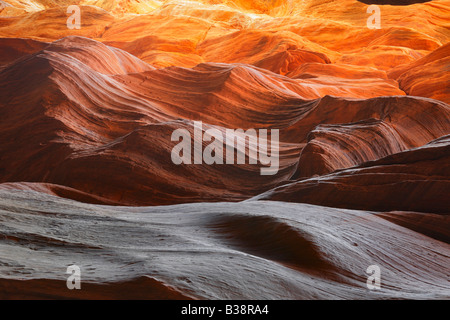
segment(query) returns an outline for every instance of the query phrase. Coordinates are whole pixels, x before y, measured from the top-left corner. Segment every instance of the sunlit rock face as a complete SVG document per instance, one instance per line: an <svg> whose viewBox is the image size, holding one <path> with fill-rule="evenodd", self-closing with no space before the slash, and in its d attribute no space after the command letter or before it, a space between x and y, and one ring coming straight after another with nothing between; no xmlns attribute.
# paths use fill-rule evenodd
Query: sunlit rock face
<svg viewBox="0 0 450 320"><path fill-rule="evenodd" d="M0 221L0 236L0 292L0 298L107 298L188 299L448 298L450 181L450 53L448 21L450 6L449 0L392 2L387 1L259 0L144 1L132 0L0 0ZM173 163L174 132L183 132L190 137L193 159L211 143L203 138L211 130L225 137L228 130L279 130L278 166L273 175L261 175L262 162L249 163L260 141L269 144L270 136L243 147L246 163L226 163L225 151L219 156L225 164ZM64 268L76 261L86 271L86 290L81 294L65 289ZM366 288L365 269L375 263L384 271L385 291L373 292ZM79 27L73 26L77 9L79 13ZM66 248L76 248L76 257ZM47 261L56 261L57 271ZM199 136L196 124L203 123Z"/></svg>

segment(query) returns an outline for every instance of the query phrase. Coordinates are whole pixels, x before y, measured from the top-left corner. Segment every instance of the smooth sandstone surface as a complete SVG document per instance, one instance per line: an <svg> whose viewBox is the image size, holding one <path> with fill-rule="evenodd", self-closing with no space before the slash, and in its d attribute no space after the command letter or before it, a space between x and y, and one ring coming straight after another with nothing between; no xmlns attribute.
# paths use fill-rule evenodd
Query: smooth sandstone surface
<svg viewBox="0 0 450 320"><path fill-rule="evenodd" d="M155 207L118 207L90 205L32 191L0 190L2 203L0 232L7 237L2 242L0 258L7 263L0 265L0 298L53 299L57 298L94 299L319 299L446 299L450 290L447 278L449 244L428 236L430 219L417 219L417 213L395 212L380 215L368 212L272 201L252 201L237 203L208 203ZM76 261L82 271L82 290L66 290L64 277L69 261ZM367 290L365 269L374 264L382 266L382 291ZM435 231L449 226L448 216L432 216Z"/></svg>
<svg viewBox="0 0 450 320"><path fill-rule="evenodd" d="M277 0L200 0L196 1L132 0L0 0L0 299L72 298L91 299L139 298L160 299L449 299L449 275L450 149L450 0L437 0L412 4L380 5L380 29L367 28L369 1ZM279 129L279 165L275 175L261 175L262 163L248 164L258 146L245 147L246 164L173 164L171 133L182 128L204 149L210 144L194 133L197 121L203 121L202 135L211 128L224 135L228 129ZM60 277L74 260L83 267L84 292L69 292ZM367 290L365 269L374 263L382 266L383 291ZM68 29L68 5L78 5L81 11L81 29Z"/></svg>

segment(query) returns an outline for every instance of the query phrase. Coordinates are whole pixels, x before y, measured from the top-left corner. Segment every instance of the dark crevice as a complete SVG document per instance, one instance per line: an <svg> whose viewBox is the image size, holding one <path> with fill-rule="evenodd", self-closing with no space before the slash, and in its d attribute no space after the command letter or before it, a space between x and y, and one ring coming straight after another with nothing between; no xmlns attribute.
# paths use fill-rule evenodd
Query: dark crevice
<svg viewBox="0 0 450 320"><path fill-rule="evenodd" d="M365 4L385 5L391 5L396 6L409 5L418 3L422 3L431 2L431 0L357 0Z"/></svg>

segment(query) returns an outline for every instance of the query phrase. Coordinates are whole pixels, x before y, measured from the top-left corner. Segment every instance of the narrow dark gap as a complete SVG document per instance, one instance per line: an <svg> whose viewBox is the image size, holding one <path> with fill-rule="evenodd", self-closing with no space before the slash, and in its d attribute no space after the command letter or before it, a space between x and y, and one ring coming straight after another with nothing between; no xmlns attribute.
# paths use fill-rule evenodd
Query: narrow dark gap
<svg viewBox="0 0 450 320"><path fill-rule="evenodd" d="M367 4L371 4L390 5L397 6L406 5L410 5L412 4L429 2L432 0L357 0L360 2Z"/></svg>

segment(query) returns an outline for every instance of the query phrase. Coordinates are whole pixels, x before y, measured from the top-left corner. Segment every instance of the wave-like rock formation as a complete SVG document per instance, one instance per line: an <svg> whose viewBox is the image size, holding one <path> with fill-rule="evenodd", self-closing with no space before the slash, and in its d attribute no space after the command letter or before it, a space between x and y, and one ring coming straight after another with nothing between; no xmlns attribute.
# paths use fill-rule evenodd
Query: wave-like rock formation
<svg viewBox="0 0 450 320"><path fill-rule="evenodd" d="M300 177L307 177L326 174L342 168L347 168L405 150L409 147L393 127L381 120L365 120L365 121L341 125L320 125L309 133L309 141L303 150L300 159L298 173Z"/></svg>
<svg viewBox="0 0 450 320"><path fill-rule="evenodd" d="M428 55L409 64L400 66L391 70L389 73L389 77L396 79L398 81L400 88L410 95L428 97L450 103L450 88L448 84L450 83L450 75L448 71L448 67L450 64L450 44L446 44Z"/></svg>
<svg viewBox="0 0 450 320"><path fill-rule="evenodd" d="M439 101L428 99L406 96L383 97L368 99L349 99L326 96L312 101L305 109L305 113L282 132L282 137L286 139L297 139L293 141L307 142L309 133L313 131L319 124L339 124L351 127L353 123L372 119L381 120L390 123L401 137L412 147L423 145L448 133L450 124L449 115L449 105ZM372 130L379 131L374 126Z"/></svg>
<svg viewBox="0 0 450 320"><path fill-rule="evenodd" d="M252 69L237 66L238 75L230 77L235 68L220 66L225 72L209 72L216 81L204 76L206 71L177 69L171 74L155 74L151 73L153 68L128 54L87 39L67 38L49 45L44 51L23 58L5 67L0 77L5 85L0 88L3 97L2 106L2 182L21 181L59 184L122 203L133 204L166 204L176 202L223 199L241 199L246 196L253 195L293 175L300 149L298 145L288 143L280 146L280 168L277 175L272 179L261 178L259 168L252 166L242 167L236 166L234 175L226 175L228 166L177 166L171 162L171 149L177 144L170 141L173 130L186 128L193 132L193 122L173 121L181 117L187 117L197 112L205 122L220 125L230 124L225 117L230 106L225 99L231 95L236 87L232 80L253 85L257 96L258 83L252 77ZM282 97L273 97L276 84L259 91L265 95L276 98L266 102L268 111ZM252 111L257 108L256 101L240 112L248 109L248 119L263 118L264 110ZM257 121L247 122L237 119L235 129L262 126ZM210 115L202 111L209 106L203 102L210 97L209 91L223 102L211 101ZM26 86L29 91L18 101L10 93ZM179 80L180 72L191 72L195 78L189 82ZM186 97L172 103L168 98L177 90ZM20 160L14 160L13 147L21 156ZM35 71L33 77L23 75L31 70ZM108 60L100 59L99 52L104 56L111 56ZM199 87L203 75L206 87ZM18 140L14 138L21 132L26 132ZM198 174L198 185L191 177ZM235 189L236 177L239 181L240 188ZM193 102L192 108L186 108L186 104ZM216 71L215 66L204 66ZM89 167L93 172L85 172ZM205 167L210 174L204 172Z"/></svg>
<svg viewBox="0 0 450 320"><path fill-rule="evenodd" d="M69 35L86 36L111 43L159 67L174 65L191 67L200 62L217 62L244 55L236 52L239 47L245 52L252 47L258 49L258 39L263 40L259 46L266 47L246 58L262 65L283 72L287 65L325 55L333 61L358 65L370 65L386 70L403 63L411 62L448 42L450 37L445 26L445 20L449 13L448 0L443 0L403 7L383 6L383 23L381 29L369 29L366 25L368 15L366 11L368 6L355 0L337 1L271 1L266 3L259 1L237 1L214 4L193 2L174 3L169 1L153 2L94 1L90 0L79 1L83 18L82 29L72 31L66 27L67 15L64 6L56 8L37 0L29 7L13 0L5 0L14 8L29 10L29 14L0 17L0 37L24 37L37 38L50 42ZM277 52L276 59L280 61L272 65L260 57L272 58ZM46 19L51 19L52 27L46 27ZM297 50L312 50L311 55ZM204 50L216 44L215 48ZM263 4L267 9L258 8Z"/></svg>
<svg viewBox="0 0 450 320"><path fill-rule="evenodd" d="M243 64L203 64L191 69L174 67L158 70L126 52L86 38L70 37L53 42L42 50L6 65L0 74L2 97L2 167L4 174L1 182L38 182L62 185L115 203L144 205L207 200L240 200L266 190L291 177L298 165L302 176L328 172L368 161L406 149L420 146L447 133L450 129L448 106L440 102L408 97L376 98L369 100L353 100L328 96L314 100L307 100L321 95L311 90L311 79L293 79ZM273 178L259 177L259 169L252 166L233 169L227 166L193 166L179 167L170 162L170 153L175 144L169 140L173 131L185 128L193 133L193 121L174 121L178 119L200 120L225 132L225 128L280 128L283 143L280 147L280 170ZM298 156L309 133L320 123L338 124L359 121L374 117L387 122L394 128L381 139L384 146L367 145L370 154L360 156L352 148L361 149L364 144L344 137L342 143L337 142L339 157L344 157L344 149L350 149L348 157L356 159L345 162L334 158L324 165L308 156L315 141L308 143L298 162ZM360 140L379 135L379 127L371 126L368 134L361 133ZM15 92L25 87L29 88L17 100ZM307 166L327 168L317 172ZM329 82L330 92L336 88Z"/></svg>
<svg viewBox="0 0 450 320"><path fill-rule="evenodd" d="M0 198L2 202L0 233L2 237L0 294L2 298L106 298L230 299L447 299L450 288L448 284L448 244L426 236L422 232L403 227L373 213L299 204L265 201L254 201L238 203L196 204L142 208L95 206L30 191L0 190ZM62 280L68 266L76 263L82 271L82 290L67 290ZM381 266L383 290L368 291L366 269L373 264ZM435 216L437 225L445 223L447 217Z"/></svg>
<svg viewBox="0 0 450 320"><path fill-rule="evenodd" d="M261 200L266 199L281 201L298 202L324 205L334 207L361 209L377 211L392 211L396 210L438 213L444 214L448 212L450 201L448 195L450 184L449 178L450 136L445 136L422 147L405 151L391 155L375 161L369 161L359 166L341 170L322 176L292 182L276 188L256 197Z"/></svg>
<svg viewBox="0 0 450 320"><path fill-rule="evenodd" d="M0 250L0 298L39 298L254 299L448 298L450 151L449 30L450 0L437 0L398 6L380 4L380 26L371 27L368 1L304 0L281 1L239 0L156 1L120 0L0 0L0 245L7 250ZM73 262L83 267L83 293L66 291L60 274ZM382 291L367 290L365 269L375 263L382 268ZM80 29L68 25L70 4L80 8ZM258 152L265 143L276 165L266 163ZM232 129L242 129L236 144L225 136ZM174 150L182 152L183 163L174 162ZM244 135L270 131L256 140ZM178 132L189 147L179 149ZM208 152L215 161L199 159ZM279 143L272 142L279 132Z"/></svg>
<svg viewBox="0 0 450 320"><path fill-rule="evenodd" d="M444 135L450 128L450 114L443 104L442 114L437 117L419 117L412 121L397 115L404 114L404 111L394 110L402 103L397 100L393 109L383 110L377 119L370 119L344 124L324 124L316 126L308 135L308 142L302 152L299 163L298 176L303 177L326 174L342 168L346 168L374 160L409 149L419 147L436 138ZM365 111L370 113L369 104ZM425 101L417 101L418 106ZM427 132L423 131L424 126L428 128ZM413 104L410 100L407 105L412 106ZM381 105L381 100L376 102ZM384 105L389 105L389 102Z"/></svg>

